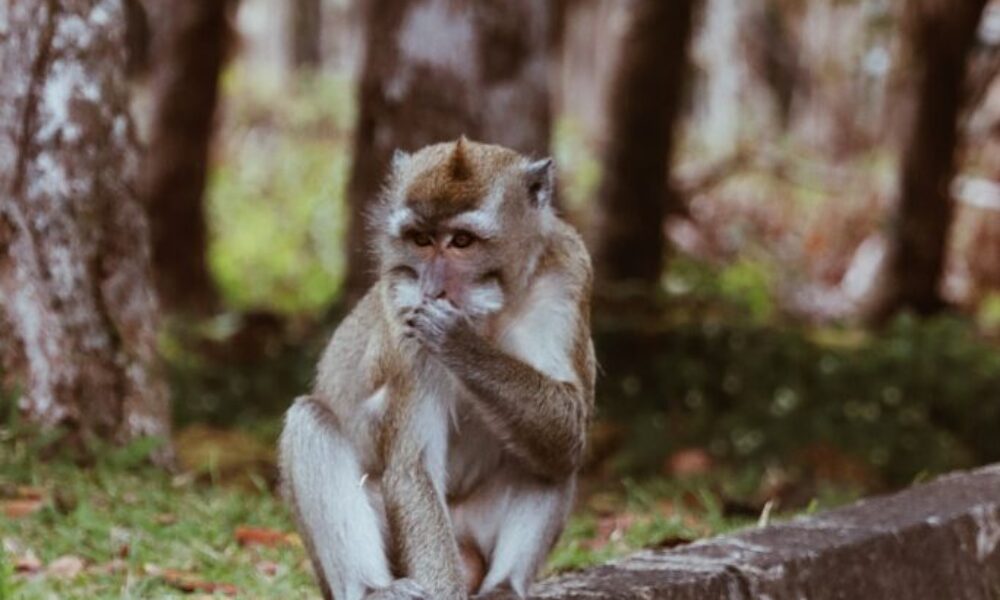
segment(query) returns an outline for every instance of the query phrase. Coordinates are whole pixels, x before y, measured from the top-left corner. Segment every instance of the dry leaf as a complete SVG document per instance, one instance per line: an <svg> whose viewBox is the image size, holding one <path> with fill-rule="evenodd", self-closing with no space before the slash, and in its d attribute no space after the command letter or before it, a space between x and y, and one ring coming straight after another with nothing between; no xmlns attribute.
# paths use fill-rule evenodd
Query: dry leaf
<svg viewBox="0 0 1000 600"><path fill-rule="evenodd" d="M20 499L29 500L33 499L36 500L42 500L46 494L46 490L43 488L35 486L17 486L16 491L16 497Z"/></svg>
<svg viewBox="0 0 1000 600"><path fill-rule="evenodd" d="M160 578L168 585L186 593L192 593L196 592L210 594L220 593L230 596L238 595L238 589L234 584L208 581L192 573L171 569L166 569L147 563L145 570L147 574Z"/></svg>
<svg viewBox="0 0 1000 600"><path fill-rule="evenodd" d="M713 467L713 462L711 457L705 450L698 448L689 448L675 451L667 460L666 469L669 475L680 476L700 475L709 472Z"/></svg>
<svg viewBox="0 0 1000 600"><path fill-rule="evenodd" d="M277 563L272 561L261 561L255 565L258 572L266 576L271 577L276 576L281 566Z"/></svg>
<svg viewBox="0 0 1000 600"><path fill-rule="evenodd" d="M15 558L13 563L14 571L17 573L35 573L41 570L42 564L40 560L34 552L29 550L23 555Z"/></svg>
<svg viewBox="0 0 1000 600"><path fill-rule="evenodd" d="M7 517L12 519L25 517L41 509L45 502L40 498L20 498L0 501L0 511Z"/></svg>
<svg viewBox="0 0 1000 600"><path fill-rule="evenodd" d="M164 513L158 514L155 518L155 522L160 525L169 525L173 524L177 522L177 518L175 514L171 513Z"/></svg>
<svg viewBox="0 0 1000 600"><path fill-rule="evenodd" d="M293 535L283 531L263 528L244 526L238 526L235 531L235 538L240 545L247 546L259 545L271 547L282 545L295 545Z"/></svg>
<svg viewBox="0 0 1000 600"><path fill-rule="evenodd" d="M84 560L78 556L70 555L65 555L54 560L47 566L46 573L50 576L63 579L72 579L79 575L83 570L85 566Z"/></svg>

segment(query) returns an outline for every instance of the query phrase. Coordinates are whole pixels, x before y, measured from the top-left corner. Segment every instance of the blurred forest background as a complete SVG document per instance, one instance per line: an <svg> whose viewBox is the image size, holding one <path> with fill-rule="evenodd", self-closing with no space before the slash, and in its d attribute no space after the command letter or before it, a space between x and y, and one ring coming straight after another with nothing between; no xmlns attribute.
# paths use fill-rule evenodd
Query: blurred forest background
<svg viewBox="0 0 1000 600"><path fill-rule="evenodd" d="M0 5L0 323L3 393L0 427L0 597L157 597L187 592L294 598L315 595L297 538L274 492L274 442L289 401L309 387L317 356L338 320L371 282L362 217L379 190L391 153L465 135L557 160L560 212L584 233L596 262L594 330L599 362L598 412L578 511L549 569L581 567L640 546L666 546L782 514L806 511L905 485L944 471L1000 460L1000 2L980 0L512 0L500 3L441 0L68 0Z"/></svg>

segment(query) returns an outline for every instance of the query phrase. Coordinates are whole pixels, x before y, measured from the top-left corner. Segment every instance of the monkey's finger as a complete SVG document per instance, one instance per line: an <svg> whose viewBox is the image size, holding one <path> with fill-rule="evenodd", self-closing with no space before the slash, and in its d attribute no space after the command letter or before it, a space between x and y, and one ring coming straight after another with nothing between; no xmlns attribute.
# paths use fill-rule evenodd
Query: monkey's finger
<svg viewBox="0 0 1000 600"><path fill-rule="evenodd" d="M436 320L450 320L456 313L449 309L447 305L439 301L432 304L427 305L425 313L430 317Z"/></svg>

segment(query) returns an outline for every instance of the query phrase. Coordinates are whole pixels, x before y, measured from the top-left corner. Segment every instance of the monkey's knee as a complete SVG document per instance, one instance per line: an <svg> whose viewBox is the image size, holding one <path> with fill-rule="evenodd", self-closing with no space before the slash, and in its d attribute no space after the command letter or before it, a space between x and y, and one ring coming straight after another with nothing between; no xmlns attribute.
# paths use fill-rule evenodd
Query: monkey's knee
<svg viewBox="0 0 1000 600"><path fill-rule="evenodd" d="M281 467L286 470L290 467L292 460L321 446L328 445L332 442L338 442L341 436L340 427L334 414L318 400L311 396L299 396L286 413L284 425L279 444L282 462Z"/></svg>
<svg viewBox="0 0 1000 600"><path fill-rule="evenodd" d="M366 590L384 587L392 581L385 550L380 515L372 505L369 495L361 484L362 475L357 453L348 438L343 435L332 412L314 398L304 397L298 399L288 411L280 443L282 474L287 497L291 500L298 525L322 585L332 591L332 596L338 600L356 600L361 598Z"/></svg>

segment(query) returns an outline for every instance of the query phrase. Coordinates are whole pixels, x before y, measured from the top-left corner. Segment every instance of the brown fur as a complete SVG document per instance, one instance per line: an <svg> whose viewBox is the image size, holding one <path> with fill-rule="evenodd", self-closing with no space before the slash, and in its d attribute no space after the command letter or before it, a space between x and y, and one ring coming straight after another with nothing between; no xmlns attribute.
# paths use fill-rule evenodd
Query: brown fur
<svg viewBox="0 0 1000 600"><path fill-rule="evenodd" d="M462 137L456 142L439 144L425 148L413 156L410 168L414 173L406 190L406 204L422 215L434 220L445 218L473 209L481 202L494 182L491 177L517 163L521 159L518 154L505 148L464 141Z"/></svg>
<svg viewBox="0 0 1000 600"><path fill-rule="evenodd" d="M378 245L383 276L337 329L320 363L312 398L326 406L336 425L319 429L354 449L354 457L305 456L292 417L282 439L282 464L303 536L323 585L336 587L336 576L361 578L350 561L361 561L343 550L358 540L336 538L336 531L318 531L327 519L343 519L341 528L348 531L360 516L323 515L300 508L322 491L321 473L337 473L331 461L354 459L375 487L387 527L386 550L393 578L410 577L426 590L426 598L466 598L468 580L524 587L557 537L567 513L583 451L586 426L592 410L595 366L589 331L590 260L578 235L533 194L551 184L550 163L533 163L508 149L462 140L428 147L401 161L386 193ZM503 199L493 218L500 235L459 250L439 246L418 248L401 232L391 232L386 225L395 211L410 209L420 228L434 221L433 235L447 234L450 219L483 207L487 197ZM533 355L533 347L506 335L539 308L537 302L567 324L553 333L566 342L564 361L554 366ZM468 298L415 297L431 256L445 260L461 280L449 293L468 293ZM380 580L383 587L368 589L371 598L415 598L412 582ZM485 317L462 312L485 297L499 304ZM291 481L292 466L316 464L311 481ZM550 296L531 296L543 280ZM323 566L324 555L341 561L328 569ZM514 528L517 543L505 537L504 528ZM477 557L486 562L469 574ZM363 554L373 550L360 547L346 551ZM333 494L361 493L343 488Z"/></svg>

